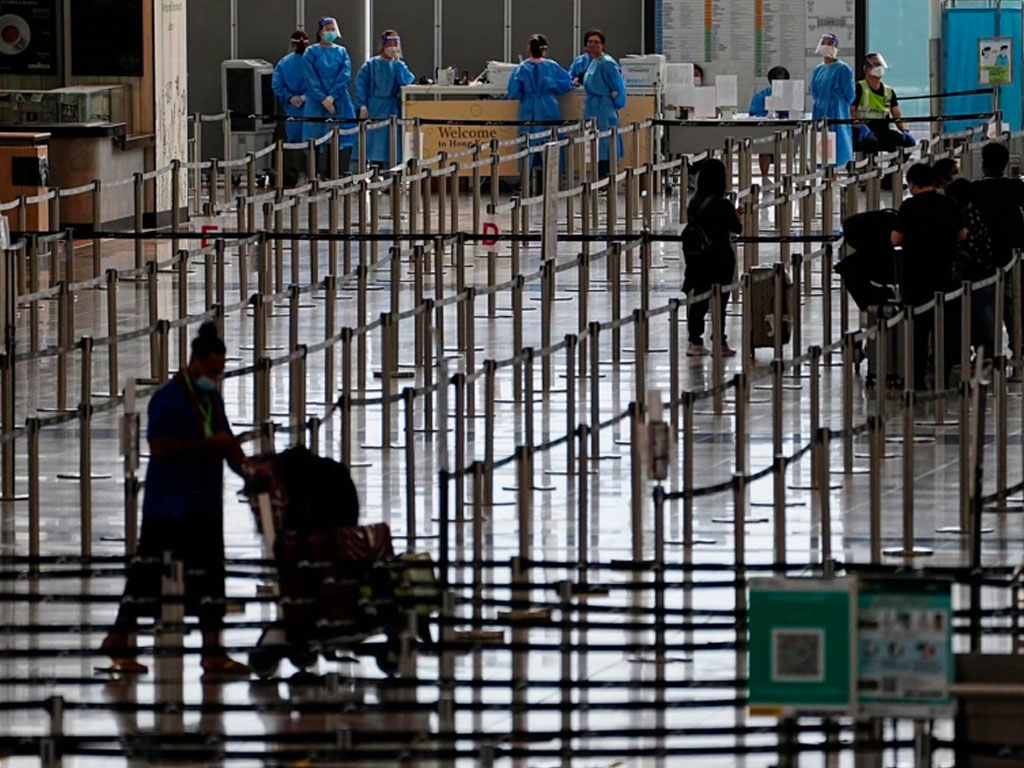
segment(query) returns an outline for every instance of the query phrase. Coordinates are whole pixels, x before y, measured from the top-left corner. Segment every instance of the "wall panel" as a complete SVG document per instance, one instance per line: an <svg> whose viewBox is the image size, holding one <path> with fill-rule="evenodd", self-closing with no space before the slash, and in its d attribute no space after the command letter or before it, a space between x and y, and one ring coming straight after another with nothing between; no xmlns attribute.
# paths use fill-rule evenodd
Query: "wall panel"
<svg viewBox="0 0 1024 768"><path fill-rule="evenodd" d="M417 78L424 76L432 76L434 48L434 4L429 0L419 0L415 3L408 0L373 0L373 20L371 32L371 41L376 45L382 31L389 28L397 29L402 39L403 58Z"/></svg>
<svg viewBox="0 0 1024 768"><path fill-rule="evenodd" d="M526 42L531 34L538 33L545 34L549 41L549 56L567 68L581 47L573 38L573 0L514 0L512 7L512 60L517 61L519 55L526 56Z"/></svg>
<svg viewBox="0 0 1024 768"><path fill-rule="evenodd" d="M442 45L443 57L442 66L454 66L458 71L468 70L471 78L483 71L488 60L502 60L504 52L504 3L500 0L444 0L442 16ZM513 7L520 0L513 0ZM425 3L429 0L419 0Z"/></svg>
<svg viewBox="0 0 1024 768"><path fill-rule="evenodd" d="M607 53L618 59L628 54L641 53L642 23L641 14L644 0L581 0L581 32L593 27L603 30L607 38Z"/></svg>

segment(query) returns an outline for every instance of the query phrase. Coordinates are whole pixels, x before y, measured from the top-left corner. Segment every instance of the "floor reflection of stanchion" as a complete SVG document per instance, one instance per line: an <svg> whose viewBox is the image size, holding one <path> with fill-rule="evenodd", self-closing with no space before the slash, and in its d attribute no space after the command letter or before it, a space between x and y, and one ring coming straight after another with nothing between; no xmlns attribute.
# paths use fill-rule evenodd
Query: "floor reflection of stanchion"
<svg viewBox="0 0 1024 768"><path fill-rule="evenodd" d="M171 553L165 551L162 562L160 619L155 628L154 648L156 655L154 662L154 679L157 700L160 704L156 716L156 729L162 735L168 736L182 733L184 729L184 653L185 587L183 562L172 559Z"/></svg>
<svg viewBox="0 0 1024 768"><path fill-rule="evenodd" d="M885 556L908 558L932 555L932 550L915 546L914 520L915 504L915 479L914 416L916 397L914 390L910 389L903 394L903 485L902 492L903 514L902 546L884 551ZM908 351L907 357L912 357Z"/></svg>
<svg viewBox="0 0 1024 768"><path fill-rule="evenodd" d="M118 274L116 269L109 269L106 273L106 285L107 291L106 304L107 320L106 324L108 336L111 340L107 347L108 365L108 396L112 399L117 398L119 382L118 373L119 354L118 343L114 340L118 333Z"/></svg>
<svg viewBox="0 0 1024 768"><path fill-rule="evenodd" d="M41 425L38 417L29 417L26 421L28 470L29 555L32 560L31 569L34 574L38 571L38 564L36 560L40 555L40 543L41 539L40 524L40 469L39 436Z"/></svg>
<svg viewBox="0 0 1024 768"><path fill-rule="evenodd" d="M568 768L572 765L573 757L572 744L573 734L572 721L574 709L573 701L572 650L573 587L571 581L564 581L558 584L561 621L560 678L560 749L561 765Z"/></svg>
<svg viewBox="0 0 1024 768"><path fill-rule="evenodd" d="M64 730L64 698L60 696L52 696L45 701L45 706L49 716L49 728L47 736L40 740L40 759L42 768L58 768L62 765Z"/></svg>

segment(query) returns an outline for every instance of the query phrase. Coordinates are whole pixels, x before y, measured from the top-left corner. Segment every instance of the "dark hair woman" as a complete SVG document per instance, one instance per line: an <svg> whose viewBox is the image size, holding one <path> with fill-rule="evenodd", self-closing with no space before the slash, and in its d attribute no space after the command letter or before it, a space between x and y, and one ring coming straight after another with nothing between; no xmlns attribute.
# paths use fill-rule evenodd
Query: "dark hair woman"
<svg viewBox="0 0 1024 768"><path fill-rule="evenodd" d="M189 364L153 395L148 408L147 438L151 455L146 474L142 529L137 553L150 562L132 564L117 620L100 648L113 659L118 671L143 674L148 670L136 660L136 650L129 642L143 609L137 600L159 598L161 581L159 560L166 551L185 566L185 611L198 617L203 639L203 671L215 675L247 675L250 668L227 657L221 641L224 606L223 467L225 460L238 473L244 457L238 439L233 436L218 386L224 370L226 348L214 322L203 324L192 344Z"/></svg>
<svg viewBox="0 0 1024 768"><path fill-rule="evenodd" d="M726 167L719 159L709 159L698 176L696 193L688 205L688 229L692 228L690 236L684 238L685 275L683 290L692 297L708 292L714 284L731 284L735 272L736 258L731 237L743 231L737 210L726 197ZM689 303L687 311L689 343L687 354L694 357L710 354L703 344L705 322L710 300ZM730 294L723 291L721 308L723 317ZM727 347L724 331L722 341L726 355L736 354Z"/></svg>

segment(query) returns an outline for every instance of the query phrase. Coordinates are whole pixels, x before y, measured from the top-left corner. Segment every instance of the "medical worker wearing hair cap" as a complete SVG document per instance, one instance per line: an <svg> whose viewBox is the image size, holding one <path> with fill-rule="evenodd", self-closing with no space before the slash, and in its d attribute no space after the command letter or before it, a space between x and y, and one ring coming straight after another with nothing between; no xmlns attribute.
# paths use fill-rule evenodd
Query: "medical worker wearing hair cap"
<svg viewBox="0 0 1024 768"><path fill-rule="evenodd" d="M333 118L355 120L355 110L348 91L351 79L351 60L346 49L336 43L340 38L337 21L329 16L318 21L317 44L308 47L303 58L307 89L305 117ZM356 142L356 135L340 135L340 168L343 174L348 172L353 147ZM330 127L321 122L306 122L303 140L318 139L330 132ZM321 146L318 166L322 175L326 168L327 152L325 148L330 144L326 143ZM355 125L342 123L339 127L343 130Z"/></svg>
<svg viewBox="0 0 1024 768"><path fill-rule="evenodd" d="M855 97L855 84L853 70L844 62L839 59L839 42L836 35L828 33L822 36L817 51L823 58L823 62L816 67L812 75L811 92L814 102L812 115L815 120L850 120L851 114L850 107ZM853 159L852 128L850 124L830 126L829 130L836 135L836 153L835 164L841 166Z"/></svg>
<svg viewBox="0 0 1024 768"><path fill-rule="evenodd" d="M355 102L360 118L377 120L400 115L400 100L401 88L414 82L416 78L401 58L401 40L397 31L389 29L382 34L379 54L365 62L360 69L355 84ZM386 127L367 131L367 158L371 163L390 164L391 131ZM402 162L402 146L396 147L396 159Z"/></svg>
<svg viewBox="0 0 1024 768"><path fill-rule="evenodd" d="M562 119L558 97L572 90L574 86L567 72L558 63L547 58L548 40L543 34L534 34L528 41L529 58L518 65L511 75L508 87L508 96L519 101L518 120L526 122L541 122L558 121ZM542 131L542 127L522 126L520 133L534 133ZM543 138L532 143L545 143Z"/></svg>

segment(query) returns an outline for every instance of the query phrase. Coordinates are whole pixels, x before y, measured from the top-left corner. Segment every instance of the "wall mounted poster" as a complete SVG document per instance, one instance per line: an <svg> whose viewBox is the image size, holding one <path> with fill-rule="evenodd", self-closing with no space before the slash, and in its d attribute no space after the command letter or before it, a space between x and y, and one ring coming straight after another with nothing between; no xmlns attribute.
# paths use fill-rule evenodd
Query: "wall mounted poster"
<svg viewBox="0 0 1024 768"><path fill-rule="evenodd" d="M58 25L57 0L0 0L0 73L9 74L54 75L58 73Z"/></svg>
<svg viewBox="0 0 1024 768"><path fill-rule="evenodd" d="M1011 85L1013 81L1013 39L1009 37L983 38L978 41L979 53L979 82L983 85Z"/></svg>

